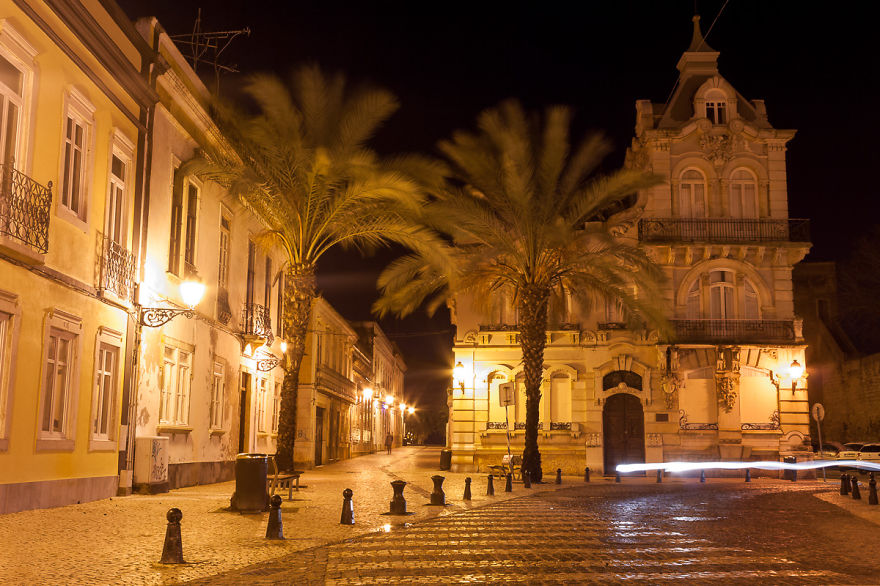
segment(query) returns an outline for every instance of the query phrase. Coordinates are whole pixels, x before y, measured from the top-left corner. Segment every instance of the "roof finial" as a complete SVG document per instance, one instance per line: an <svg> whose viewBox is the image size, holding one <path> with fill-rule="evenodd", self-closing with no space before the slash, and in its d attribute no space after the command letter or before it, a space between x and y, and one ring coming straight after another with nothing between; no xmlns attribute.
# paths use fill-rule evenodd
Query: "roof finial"
<svg viewBox="0 0 880 586"><path fill-rule="evenodd" d="M691 43L687 51L690 52L715 52L706 42L702 34L699 22L701 17L697 14L692 17L693 23L693 35Z"/></svg>

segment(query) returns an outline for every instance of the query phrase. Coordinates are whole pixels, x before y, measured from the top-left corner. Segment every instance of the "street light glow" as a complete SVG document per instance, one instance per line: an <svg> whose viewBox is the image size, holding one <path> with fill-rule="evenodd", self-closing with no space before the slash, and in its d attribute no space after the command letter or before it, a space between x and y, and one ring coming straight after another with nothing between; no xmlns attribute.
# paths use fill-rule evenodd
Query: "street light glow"
<svg viewBox="0 0 880 586"><path fill-rule="evenodd" d="M407 410L408 414L412 415L415 411L415 408L411 406L407 408Z"/></svg>
<svg viewBox="0 0 880 586"><path fill-rule="evenodd" d="M406 406L404 403L400 403L399 406L400 410L402 413L406 410Z"/></svg>
<svg viewBox="0 0 880 586"><path fill-rule="evenodd" d="M373 389L369 387L365 387L362 392L364 401L367 401L371 399L373 395Z"/></svg>
<svg viewBox="0 0 880 586"><path fill-rule="evenodd" d="M192 309L200 302L205 292L205 284L197 279L188 279L180 284L180 292L185 305Z"/></svg>
<svg viewBox="0 0 880 586"><path fill-rule="evenodd" d="M385 397L385 401L384 402L388 405L392 405L394 401L394 399L393 395L389 394L388 393Z"/></svg>

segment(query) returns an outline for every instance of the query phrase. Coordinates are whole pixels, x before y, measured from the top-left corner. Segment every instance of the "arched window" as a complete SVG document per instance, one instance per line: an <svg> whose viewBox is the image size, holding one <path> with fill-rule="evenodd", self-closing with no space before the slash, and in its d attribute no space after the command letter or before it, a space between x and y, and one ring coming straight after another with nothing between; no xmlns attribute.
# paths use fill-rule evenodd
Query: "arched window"
<svg viewBox="0 0 880 586"><path fill-rule="evenodd" d="M696 279L692 285L688 293L686 306L687 310L687 319L699 319L701 316L701 300L700 279Z"/></svg>
<svg viewBox="0 0 880 586"><path fill-rule="evenodd" d="M716 91L712 91L705 97L706 117L714 124L726 124L728 120L727 101L723 93Z"/></svg>
<svg viewBox="0 0 880 586"><path fill-rule="evenodd" d="M743 319L760 319L757 293L751 283L746 278L744 281L744 304Z"/></svg>
<svg viewBox="0 0 880 586"><path fill-rule="evenodd" d="M727 269L718 269L710 272L708 276L708 309L702 306L705 278L700 276L689 287L686 299L685 318L690 320L701 319L713 319L718 320L741 319L755 320L760 318L760 305L756 287L746 278L741 278L738 285L734 271Z"/></svg>
<svg viewBox="0 0 880 586"><path fill-rule="evenodd" d="M734 218L758 218L757 199L757 182L755 176L748 170L741 168L735 170L732 174L730 180L730 204L729 208L730 216Z"/></svg>
<svg viewBox="0 0 880 586"><path fill-rule="evenodd" d="M709 319L731 319L735 318L735 289L733 279L733 272L724 270L719 270L710 272L709 283L710 293L709 298L710 304Z"/></svg>
<svg viewBox="0 0 880 586"><path fill-rule="evenodd" d="M688 169L682 173L680 182L679 193L679 203L680 215L683 217L707 217L706 192L706 183L705 178L700 171L693 169Z"/></svg>

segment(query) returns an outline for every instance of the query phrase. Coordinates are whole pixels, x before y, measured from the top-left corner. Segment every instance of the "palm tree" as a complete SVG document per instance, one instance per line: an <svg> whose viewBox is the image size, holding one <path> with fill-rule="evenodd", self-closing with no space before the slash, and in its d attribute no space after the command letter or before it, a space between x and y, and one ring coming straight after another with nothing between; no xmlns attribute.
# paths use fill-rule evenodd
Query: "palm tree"
<svg viewBox="0 0 880 586"><path fill-rule="evenodd" d="M226 143L204 148L190 164L191 170L222 185L263 221L268 229L257 239L265 247L279 245L288 257L284 267L282 325L289 342L282 365L284 373L276 457L280 470L293 470L298 382L313 301L316 296L316 265L324 253L336 246L368 249L395 242L429 257L444 247L434 233L414 222L425 202L421 185L409 177L418 174L421 178L442 177L436 163L412 157L383 162L365 145L376 130L397 108L397 100L387 91L368 88L350 91L341 76L325 76L317 67L308 66L293 73L289 87L272 75L252 75L244 89L251 109L217 102L214 114Z"/></svg>
<svg viewBox="0 0 880 586"><path fill-rule="evenodd" d="M407 315L427 299L430 312L447 300L466 295L486 314L498 300L511 299L517 309L526 396L526 421L523 466L533 480L541 481L541 459L537 441L538 419L546 330L567 296L587 312L597 300L616 299L633 325L647 320L663 324L656 289L661 273L640 248L620 236L637 211L626 211L627 198L639 190L657 184L659 177L629 168L596 178L596 168L610 147L601 137L586 138L572 150L569 139L570 109L552 106L541 116L528 116L518 102L510 100L480 114L477 132L459 131L438 146L452 167L452 180L425 212L433 228L447 235L455 249L450 263L444 264L416 252L398 260L385 270L379 280L382 295L373 308L379 314Z"/></svg>

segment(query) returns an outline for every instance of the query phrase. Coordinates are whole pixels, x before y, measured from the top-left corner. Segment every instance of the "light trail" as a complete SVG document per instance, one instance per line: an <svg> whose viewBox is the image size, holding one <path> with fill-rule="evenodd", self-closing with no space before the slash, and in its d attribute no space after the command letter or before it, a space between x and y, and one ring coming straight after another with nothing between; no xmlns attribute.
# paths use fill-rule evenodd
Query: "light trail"
<svg viewBox="0 0 880 586"><path fill-rule="evenodd" d="M616 467L616 471L622 473L643 471L662 470L669 472L684 472L698 470L708 470L713 469L734 470L751 468L765 470L808 470L833 467L855 468L880 472L880 464L857 460L818 460L809 462L791 463L768 461L740 462L711 461L703 462L672 462L629 464L621 464Z"/></svg>

